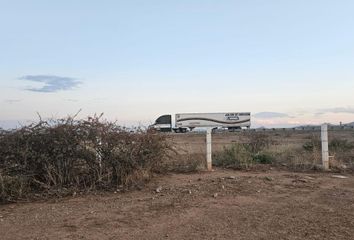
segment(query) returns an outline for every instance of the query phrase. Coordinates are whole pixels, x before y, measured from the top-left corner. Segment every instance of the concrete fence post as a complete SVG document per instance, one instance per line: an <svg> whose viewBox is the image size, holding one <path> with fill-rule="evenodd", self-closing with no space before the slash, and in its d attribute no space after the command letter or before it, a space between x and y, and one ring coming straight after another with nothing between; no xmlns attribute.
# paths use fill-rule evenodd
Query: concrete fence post
<svg viewBox="0 0 354 240"><path fill-rule="evenodd" d="M211 134L212 130L209 128L208 127L206 134L206 153L207 167L208 171L211 171L212 169L212 141Z"/></svg>
<svg viewBox="0 0 354 240"><path fill-rule="evenodd" d="M329 168L329 158L328 141L328 125L326 124L322 124L321 127L321 133L322 151L322 164L325 170L328 170Z"/></svg>

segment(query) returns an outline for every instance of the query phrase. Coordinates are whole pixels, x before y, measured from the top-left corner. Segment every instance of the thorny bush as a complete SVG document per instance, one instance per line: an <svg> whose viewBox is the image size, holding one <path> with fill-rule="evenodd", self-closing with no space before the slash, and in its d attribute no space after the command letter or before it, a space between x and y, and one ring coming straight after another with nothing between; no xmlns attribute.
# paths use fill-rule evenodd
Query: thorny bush
<svg viewBox="0 0 354 240"><path fill-rule="evenodd" d="M11 202L36 197L64 196L78 191L83 192L93 190L111 190L140 183L151 177L152 173L158 170L169 149L169 145L164 136L138 128L133 131L119 126L115 123L100 120L102 115L91 117L85 120L76 120L72 117L57 120L45 121L41 120L37 123L10 131L0 130L0 202Z"/></svg>

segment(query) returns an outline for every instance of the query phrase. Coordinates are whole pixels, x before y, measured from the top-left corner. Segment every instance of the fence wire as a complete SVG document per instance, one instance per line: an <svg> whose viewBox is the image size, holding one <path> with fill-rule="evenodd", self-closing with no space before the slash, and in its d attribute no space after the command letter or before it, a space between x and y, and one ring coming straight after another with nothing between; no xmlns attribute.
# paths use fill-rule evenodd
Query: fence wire
<svg viewBox="0 0 354 240"><path fill-rule="evenodd" d="M268 157L278 164L290 165L310 169L314 166L321 165L321 127L315 127L304 129L294 128L262 129L252 129L240 130L232 132L224 131L214 131L212 134L212 142L213 162L217 156L226 152L230 153L230 149L236 150L234 158L241 155L239 145L243 145L251 151L252 156L260 155ZM330 161L333 167L342 168L354 168L354 128L338 127L332 127L328 127ZM199 155L201 158L206 156L206 132L190 132L177 134L173 133L169 134L169 136L174 145L182 155L194 156Z"/></svg>

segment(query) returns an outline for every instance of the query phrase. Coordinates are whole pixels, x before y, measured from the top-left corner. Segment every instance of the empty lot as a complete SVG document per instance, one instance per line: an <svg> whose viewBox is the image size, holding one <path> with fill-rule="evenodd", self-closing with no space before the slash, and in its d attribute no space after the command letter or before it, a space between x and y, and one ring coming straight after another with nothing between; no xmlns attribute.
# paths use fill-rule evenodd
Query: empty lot
<svg viewBox="0 0 354 240"><path fill-rule="evenodd" d="M0 239L353 239L354 233L354 177L349 175L347 179L332 178L333 173L294 173L269 169L261 172L245 172L217 169L213 172L208 172L189 174L173 174L157 177L142 189L125 192L107 193L102 195L76 196L55 201L11 204L0 206Z"/></svg>

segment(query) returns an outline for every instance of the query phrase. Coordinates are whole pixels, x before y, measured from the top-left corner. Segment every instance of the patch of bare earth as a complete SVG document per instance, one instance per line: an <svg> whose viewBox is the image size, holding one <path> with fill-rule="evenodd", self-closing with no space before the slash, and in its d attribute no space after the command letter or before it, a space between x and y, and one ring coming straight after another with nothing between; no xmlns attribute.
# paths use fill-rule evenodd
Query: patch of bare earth
<svg viewBox="0 0 354 240"><path fill-rule="evenodd" d="M0 239L354 239L354 177L350 176L346 179L331 178L331 174L317 173L310 174L273 171L259 173L255 172L242 172L218 169L211 173L189 174L176 174L158 177L141 191L136 191L96 196L75 197L58 201L13 204L0 206Z"/></svg>

